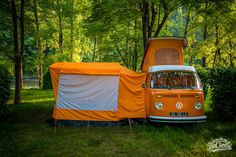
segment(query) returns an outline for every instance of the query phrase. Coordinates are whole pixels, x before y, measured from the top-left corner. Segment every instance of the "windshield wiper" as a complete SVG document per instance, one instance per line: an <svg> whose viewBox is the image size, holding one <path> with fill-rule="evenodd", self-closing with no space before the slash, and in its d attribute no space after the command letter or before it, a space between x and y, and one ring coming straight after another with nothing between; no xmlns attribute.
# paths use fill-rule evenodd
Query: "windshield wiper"
<svg viewBox="0 0 236 157"><path fill-rule="evenodd" d="M194 90L194 87L192 86L185 86L188 88Z"/></svg>
<svg viewBox="0 0 236 157"><path fill-rule="evenodd" d="M172 90L171 85L170 87L168 84L167 89Z"/></svg>

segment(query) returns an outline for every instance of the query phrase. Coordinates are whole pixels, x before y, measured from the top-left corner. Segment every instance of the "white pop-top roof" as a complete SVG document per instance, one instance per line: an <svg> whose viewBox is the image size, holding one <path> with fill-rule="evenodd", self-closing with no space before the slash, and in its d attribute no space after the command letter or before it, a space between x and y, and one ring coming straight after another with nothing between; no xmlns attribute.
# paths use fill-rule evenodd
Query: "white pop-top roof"
<svg viewBox="0 0 236 157"><path fill-rule="evenodd" d="M176 71L174 70L179 71L189 71L196 72L194 67L190 66L176 65L158 65L156 66L151 66L149 67L149 71L147 72L151 72L164 71L169 71L167 70Z"/></svg>

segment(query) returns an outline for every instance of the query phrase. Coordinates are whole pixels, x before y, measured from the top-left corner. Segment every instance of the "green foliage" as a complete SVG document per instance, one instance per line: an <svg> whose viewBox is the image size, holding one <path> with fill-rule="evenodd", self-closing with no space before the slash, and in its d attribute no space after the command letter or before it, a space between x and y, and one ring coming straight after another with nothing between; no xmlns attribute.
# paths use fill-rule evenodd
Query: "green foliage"
<svg viewBox="0 0 236 157"><path fill-rule="evenodd" d="M6 104L10 96L10 87L11 79L10 75L11 76L8 67L7 69L7 65L1 64L0 65L0 92L1 90L0 95L0 105L2 105Z"/></svg>
<svg viewBox="0 0 236 157"><path fill-rule="evenodd" d="M212 90L212 108L218 118L222 120L229 120L233 121L236 120L236 108L235 104L236 100L236 68L216 68L211 70L209 77L210 77L210 83Z"/></svg>
<svg viewBox="0 0 236 157"><path fill-rule="evenodd" d="M205 97L205 99L207 94L210 89L211 101L211 102L210 106L214 113L216 118L223 120L229 120L234 121L236 117L236 109L235 105L236 99L236 81L235 83L236 77L236 69L231 67L225 67L209 69L203 68L197 65L196 69L198 74L201 79L203 86Z"/></svg>
<svg viewBox="0 0 236 157"><path fill-rule="evenodd" d="M44 68L43 70L45 74L47 72L50 65L56 62L69 62L70 60L70 56L68 53L58 54L60 53L56 54L53 53L56 53L52 51L54 50L48 50L48 51L44 58Z"/></svg>
<svg viewBox="0 0 236 157"><path fill-rule="evenodd" d="M37 75L37 71L38 57L38 53L36 49L36 42L35 42L33 37L29 37L28 34L25 39L25 47L23 60L24 70L24 75Z"/></svg>
<svg viewBox="0 0 236 157"><path fill-rule="evenodd" d="M43 89L52 89L52 84L50 75L50 71L48 69L47 72L44 74L43 79Z"/></svg>
<svg viewBox="0 0 236 157"><path fill-rule="evenodd" d="M197 72L201 80L204 92L204 96L206 99L206 97L208 91L209 85L209 70L200 66L195 66Z"/></svg>
<svg viewBox="0 0 236 157"><path fill-rule="evenodd" d="M236 26L235 0L208 1L158 0L139 0L135 1L119 0L111 0L107 1L103 0L98 1L92 0L60 0L60 8L56 1L48 0L35 1L31 1L25 5L25 18L24 22L25 28L25 36L24 41L25 45L23 57L23 75L36 75L40 72L45 73L50 65L55 62L62 62L66 61L73 62L118 62L122 65L137 71L142 61L144 52L145 38L152 37L156 37L156 33L160 25L160 31L158 36L185 36L188 40L188 47L185 51L185 62L190 65L195 64L208 68L219 66L232 67L236 67ZM0 27L0 57L14 62L14 52L11 5L8 0L2 0L0 3L0 14L1 18ZM198 72L202 80L205 95L208 89L207 87L208 81L207 72L199 68ZM62 42L63 54L59 53L59 12L61 16ZM17 1L17 16L20 17L20 1ZM43 65L43 70L40 70L40 65ZM38 18L38 27L35 25ZM35 12L37 7L37 18ZM13 63L11 66L13 70Z"/></svg>
<svg viewBox="0 0 236 157"><path fill-rule="evenodd" d="M1 90L0 95L0 116L3 116L7 114L8 112L8 108L6 104L10 97L10 87L11 79L11 75L9 71L9 67L8 69L7 64L0 64L0 92Z"/></svg>
<svg viewBox="0 0 236 157"><path fill-rule="evenodd" d="M39 27L39 31L37 34L36 23L34 13L34 5L33 1L29 2L25 7L25 48L23 60L24 75L36 75L39 63L43 63L45 72L51 63L58 61L92 61L93 57L93 52L95 52L95 61L102 62L119 62L126 67L134 69L139 68L143 58L143 43L142 39L143 33L143 17L145 13L143 12L144 2L148 2L148 15L150 16L147 24L149 29L153 28L150 37L154 37L153 35L164 17L165 8L167 8L168 17L161 30L159 36L186 36L189 42L189 46L185 51L185 60L191 64L201 64L203 57L206 57L206 67L211 68L215 59L215 66L221 65L226 66L235 66L235 61L236 55L235 51L236 35L236 13L234 9L235 0L222 0L221 2L213 1L193 1L161 0L139 1L116 0L102 1L80 0L61 0L61 8L63 40L63 54L59 54L58 33L58 7L56 1L36 0L38 13ZM0 50L1 54L9 59L14 60L13 48L11 6L8 0L2 0L0 13L3 22L0 25ZM43 52L43 58L39 57L37 41L38 33L40 34L41 52ZM204 36L204 27L207 23L205 39ZM221 49L218 55L216 48ZM53 54L48 54L47 51L53 51ZM97 45L93 44L96 37ZM218 41L216 41L216 33L218 36ZM218 31L215 30L217 25Z"/></svg>

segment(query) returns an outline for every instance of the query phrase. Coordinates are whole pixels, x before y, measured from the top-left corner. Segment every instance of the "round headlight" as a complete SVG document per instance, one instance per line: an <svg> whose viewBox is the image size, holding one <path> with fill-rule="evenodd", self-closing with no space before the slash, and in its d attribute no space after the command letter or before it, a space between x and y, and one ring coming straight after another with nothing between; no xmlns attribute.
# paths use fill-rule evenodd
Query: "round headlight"
<svg viewBox="0 0 236 157"><path fill-rule="evenodd" d="M196 102L195 104L195 108L198 110L199 110L203 107L202 106L200 102Z"/></svg>
<svg viewBox="0 0 236 157"><path fill-rule="evenodd" d="M156 109L160 110L161 108L162 110L163 106L162 102L159 102L155 103L155 105Z"/></svg>

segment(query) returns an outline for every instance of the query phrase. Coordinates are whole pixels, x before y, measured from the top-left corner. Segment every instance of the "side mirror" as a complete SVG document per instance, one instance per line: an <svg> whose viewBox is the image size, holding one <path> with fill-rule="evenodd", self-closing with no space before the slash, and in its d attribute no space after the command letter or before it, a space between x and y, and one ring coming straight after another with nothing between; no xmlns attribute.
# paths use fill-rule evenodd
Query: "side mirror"
<svg viewBox="0 0 236 157"><path fill-rule="evenodd" d="M147 88L146 83L144 81L142 84L142 88Z"/></svg>

